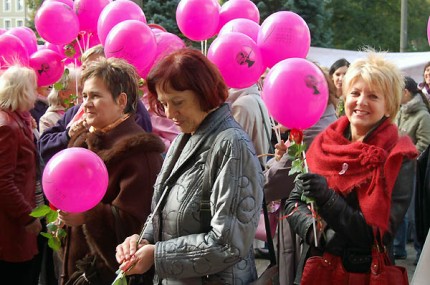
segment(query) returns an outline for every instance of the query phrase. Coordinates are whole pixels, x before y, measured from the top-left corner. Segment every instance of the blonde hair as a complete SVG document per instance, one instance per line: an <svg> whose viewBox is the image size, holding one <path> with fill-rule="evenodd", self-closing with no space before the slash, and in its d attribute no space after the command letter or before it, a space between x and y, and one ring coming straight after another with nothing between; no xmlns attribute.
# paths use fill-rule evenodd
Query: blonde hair
<svg viewBox="0 0 430 285"><path fill-rule="evenodd" d="M404 81L402 73L396 65L383 57L383 53L378 53L372 50L367 50L367 58L359 59L353 62L348 69L345 75L342 90L343 88L343 94L348 94L354 83L361 79L369 86L371 86L372 90L385 97L386 107L391 120L394 120L397 113L399 111L402 94L402 90L404 89Z"/></svg>
<svg viewBox="0 0 430 285"><path fill-rule="evenodd" d="M54 88L52 88L48 96L47 97L48 102L49 106L62 106L63 101L61 97L59 95L59 91Z"/></svg>
<svg viewBox="0 0 430 285"><path fill-rule="evenodd" d="M37 89L37 77L35 71L31 68L20 66L12 66L5 71L0 77L0 108L4 109L8 109L12 111L23 110L28 110L32 109L37 98L36 87Z"/></svg>
<svg viewBox="0 0 430 285"><path fill-rule="evenodd" d="M97 55L101 57L105 57L104 48L101 44L97 45L96 45L88 49L82 54L81 58L81 62L84 63L86 62L88 58L94 55Z"/></svg>

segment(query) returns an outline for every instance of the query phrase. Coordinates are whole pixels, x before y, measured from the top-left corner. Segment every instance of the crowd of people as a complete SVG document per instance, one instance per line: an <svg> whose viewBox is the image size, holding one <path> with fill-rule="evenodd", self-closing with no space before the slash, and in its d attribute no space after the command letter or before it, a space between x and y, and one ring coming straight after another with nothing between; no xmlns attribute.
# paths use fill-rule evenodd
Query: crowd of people
<svg viewBox="0 0 430 285"><path fill-rule="evenodd" d="M430 81L430 64L425 66L423 84L401 73L397 66L378 53L369 50L364 58L350 62L339 58L330 68L320 67L330 89L325 111L317 123L303 132L309 172L290 176L291 160L288 154L288 129L275 125L261 97L261 81L245 89L229 89L217 68L200 51L190 48L176 50L159 60L142 82L134 67L121 59L104 57L103 46L95 46L82 54L82 67L68 66L59 82L50 86L37 86L37 75L31 68L16 66L10 67L0 75L0 222L3 229L0 239L0 274L12 276L17 284L112 284L118 268L124 271L130 284L249 284L258 278L254 256L265 251L267 245L254 239L263 203L280 203L279 218L275 238L280 284L300 284L303 270L309 257L328 253L342 258L345 269L350 272L362 273L370 270L370 256L376 233L380 234L392 260L405 258L406 241L414 236L416 158L430 145L430 109L427 95ZM71 147L81 147L91 150L103 160L110 175L106 194L95 207L84 212L74 213L58 210L58 221L66 231L58 251L49 250L40 232L46 229L45 221L28 215L39 204L50 204L43 196L41 182L44 165L58 152ZM313 198L320 220L316 229L313 220L315 215L301 197ZM416 262L420 256L423 243L415 238ZM273 140L273 128L283 128L284 136Z"/></svg>

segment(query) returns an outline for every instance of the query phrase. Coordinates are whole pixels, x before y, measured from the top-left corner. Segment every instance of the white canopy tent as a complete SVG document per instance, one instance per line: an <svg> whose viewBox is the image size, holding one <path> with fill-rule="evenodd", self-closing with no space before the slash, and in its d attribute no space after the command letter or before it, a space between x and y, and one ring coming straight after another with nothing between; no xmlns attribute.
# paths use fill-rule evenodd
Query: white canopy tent
<svg viewBox="0 0 430 285"><path fill-rule="evenodd" d="M430 52L407 52L405 53L386 53L386 58L392 60L404 73L404 74L413 77L419 84L423 79L423 69L426 63L430 62ZM335 61L341 58L346 58L350 63L359 58L365 57L365 53L359 51L355 51L334 49L311 47L308 54L307 59L318 63L322 66L329 68Z"/></svg>

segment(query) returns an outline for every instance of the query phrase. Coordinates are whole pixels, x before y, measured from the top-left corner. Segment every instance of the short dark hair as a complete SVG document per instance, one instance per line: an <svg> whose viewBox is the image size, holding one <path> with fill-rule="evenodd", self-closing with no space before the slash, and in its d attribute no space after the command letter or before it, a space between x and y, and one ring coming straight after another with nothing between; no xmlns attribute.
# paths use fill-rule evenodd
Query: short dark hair
<svg viewBox="0 0 430 285"><path fill-rule="evenodd" d="M161 59L151 71L147 77L148 96L151 107L157 114L164 114L164 109L158 100L156 88L165 90L169 87L177 91L192 90L198 97L202 111L206 112L219 106L228 98L228 89L217 67L211 62L198 50L191 48L183 48L172 53Z"/></svg>
<svg viewBox="0 0 430 285"><path fill-rule="evenodd" d="M101 58L98 60L90 63L84 71L82 71L81 80L82 87L85 81L95 77L101 79L105 83L107 88L111 92L114 102L122 92L127 95L127 104L124 110L124 113L135 113L137 105L139 87L138 82L140 78L137 73L134 67L122 59L114 58L104 59L106 58Z"/></svg>
<svg viewBox="0 0 430 285"><path fill-rule="evenodd" d="M346 58L343 58L339 59L332 64L329 70L329 75L332 76L334 76L333 75L337 69L338 69L345 66L348 67L350 66L350 62L345 59Z"/></svg>

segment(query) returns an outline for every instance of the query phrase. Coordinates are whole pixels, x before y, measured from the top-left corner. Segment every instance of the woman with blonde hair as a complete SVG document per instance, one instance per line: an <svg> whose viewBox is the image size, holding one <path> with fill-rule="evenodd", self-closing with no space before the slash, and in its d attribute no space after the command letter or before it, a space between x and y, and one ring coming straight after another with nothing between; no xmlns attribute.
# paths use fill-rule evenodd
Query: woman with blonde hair
<svg viewBox="0 0 430 285"><path fill-rule="evenodd" d="M356 273L369 272L372 258L371 252L375 238L374 233L380 233L384 247L392 254L391 247L394 236L409 206L415 181L416 149L410 138L399 134L394 121L400 105L404 81L398 67L376 52L369 51L367 57L353 62L346 73L342 87L345 98L345 114L329 126L315 138L307 152L306 159L310 173L300 174L297 178L295 187L286 202L285 213L292 228L305 241L295 282L306 284L302 277L302 270L307 271L306 261L309 257L326 253L330 254L343 265L346 271ZM312 214L305 203L301 199L302 195L314 200L318 209L318 214L323 220L320 227L313 229ZM318 246L315 248L314 229L318 232Z"/></svg>
<svg viewBox="0 0 430 285"><path fill-rule="evenodd" d="M33 107L37 97L36 91L37 85L35 72L31 69L26 67L12 66L0 76L0 205L0 227L2 231L0 238L0 276L13 276L14 284L37 284L38 276L36 269L37 263L35 257L38 253L37 242L37 236L42 228L41 221L28 215L35 206L36 170L36 148L32 130L33 126L33 120L29 112Z"/></svg>

